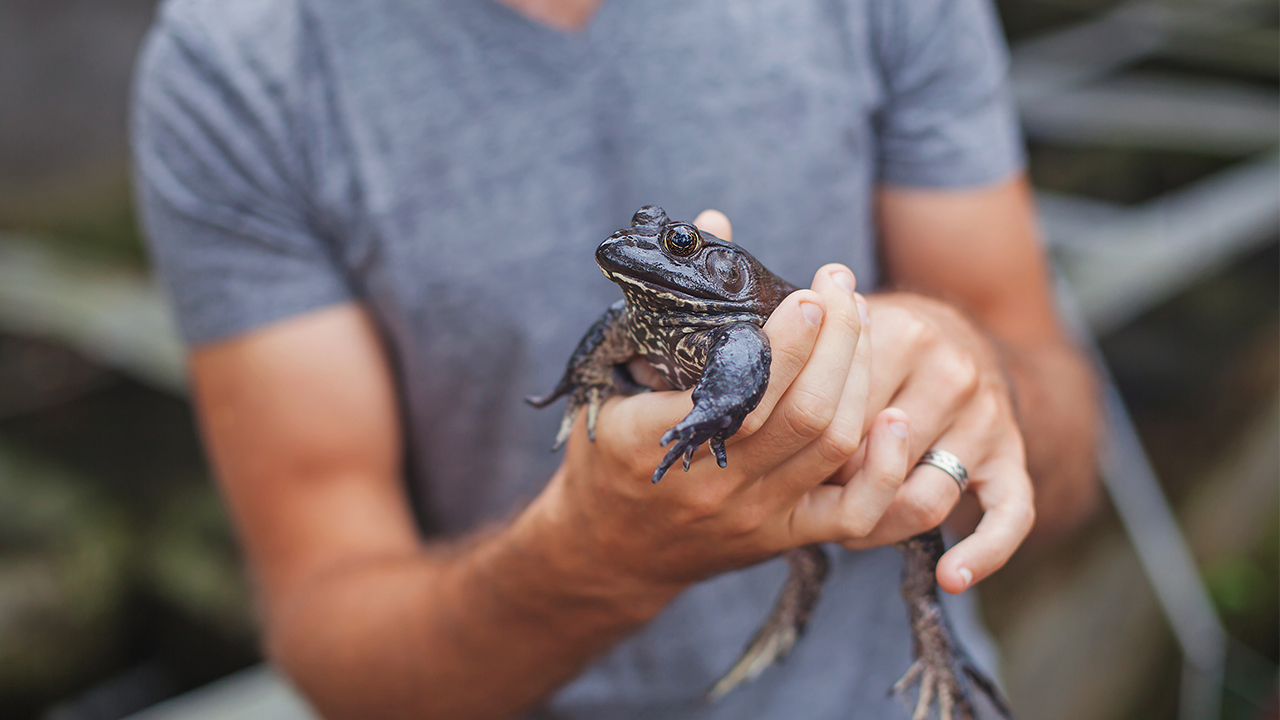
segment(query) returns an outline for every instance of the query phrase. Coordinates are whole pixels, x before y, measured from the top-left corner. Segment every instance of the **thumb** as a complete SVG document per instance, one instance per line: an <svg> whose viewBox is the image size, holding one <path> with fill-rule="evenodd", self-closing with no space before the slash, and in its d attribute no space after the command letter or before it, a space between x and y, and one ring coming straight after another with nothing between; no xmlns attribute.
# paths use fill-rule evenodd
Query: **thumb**
<svg viewBox="0 0 1280 720"><path fill-rule="evenodd" d="M732 241L732 229L730 221L724 213L713 209L706 209L696 217L694 224L701 230L709 233L723 240Z"/></svg>

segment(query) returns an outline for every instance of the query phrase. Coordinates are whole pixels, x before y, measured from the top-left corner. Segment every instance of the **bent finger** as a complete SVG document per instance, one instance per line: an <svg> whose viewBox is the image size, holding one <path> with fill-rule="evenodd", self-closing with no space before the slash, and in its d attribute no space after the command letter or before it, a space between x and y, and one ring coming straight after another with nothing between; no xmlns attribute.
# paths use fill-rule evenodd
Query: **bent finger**
<svg viewBox="0 0 1280 720"><path fill-rule="evenodd" d="M851 549L861 549L895 543L936 527L944 521L961 497L958 483L951 475L934 466L917 462L908 472L905 480L897 491L875 527L862 539L844 543ZM946 447L953 449L967 468L975 466L967 459L973 456L967 447L951 442ZM914 451L909 451L909 457L916 458Z"/></svg>
<svg viewBox="0 0 1280 720"><path fill-rule="evenodd" d="M773 312L763 328L769 341L771 358L768 385L764 395L756 407L747 417L730 442L741 442L760 428L806 365L813 354L827 311L824 297L813 290L803 289L791 293Z"/></svg>
<svg viewBox="0 0 1280 720"><path fill-rule="evenodd" d="M825 299L826 315L809 359L755 434L743 446L742 453L752 456L775 458L779 461L797 452L826 431L835 418L849 378L861 332L861 324L853 274L843 265L828 265L818 271L813 288ZM830 466L815 483L832 472L852 453L861 434L859 428L846 455ZM836 446L848 446L843 441Z"/></svg>
<svg viewBox="0 0 1280 720"><path fill-rule="evenodd" d="M786 460L770 476L783 481L769 483L769 492L788 506L794 505L800 495L808 491L811 487L836 473L856 455L860 455L866 421L872 352L870 334L863 324L834 415L820 435ZM861 318L865 319L865 298L854 296ZM897 412L896 418L903 413Z"/></svg>
<svg viewBox="0 0 1280 720"><path fill-rule="evenodd" d="M1019 462L991 463L984 471L984 476L990 479L975 483L973 488L985 510L983 517L974 532L947 551L939 561L937 571L938 584L949 593L956 594L984 579L1004 565L1030 532L1035 520L1032 485L1024 466Z"/></svg>
<svg viewBox="0 0 1280 720"><path fill-rule="evenodd" d="M842 542L863 537L873 530L904 480L908 467L909 430L907 417L901 410L890 408L881 412L872 422L865 444L865 462L848 484L842 486L825 484L810 488L794 509L791 525L799 542Z"/></svg>

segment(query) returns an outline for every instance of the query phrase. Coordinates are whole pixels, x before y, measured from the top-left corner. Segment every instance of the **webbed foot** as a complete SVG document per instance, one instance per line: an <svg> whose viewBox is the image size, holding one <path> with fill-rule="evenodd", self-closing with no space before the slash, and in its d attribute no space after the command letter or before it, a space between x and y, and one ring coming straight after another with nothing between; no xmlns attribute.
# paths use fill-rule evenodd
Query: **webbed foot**
<svg viewBox="0 0 1280 720"><path fill-rule="evenodd" d="M914 662L901 679L894 684L891 692L906 699L906 692L912 685L918 685L919 689L915 704L912 720L928 720L936 706L938 720L976 720L970 692L970 683L989 698L991 704L1002 717L1012 720L1010 711L993 682L952 646L949 635L945 633L945 622L939 617L934 620L937 628L929 633L937 642L925 642Z"/></svg>
<svg viewBox="0 0 1280 720"><path fill-rule="evenodd" d="M702 443L709 441L719 466L723 468L727 466L727 453L725 447L725 430L732 427L735 431L742 421L730 413L715 414L714 410L709 411L696 407L693 411L683 420L664 434L659 443L664 446L675 441L653 474L652 482L659 482L676 460L682 457L684 470L688 471L693 454Z"/></svg>
<svg viewBox="0 0 1280 720"><path fill-rule="evenodd" d="M572 433L574 424L581 411L585 408L587 412L587 429L589 439L594 442L600 407L606 399L617 393L616 386L580 386L568 392L568 402L552 447L553 452L560 449ZM525 400L535 407L544 407L556 398L536 398L532 397Z"/></svg>
<svg viewBox="0 0 1280 720"><path fill-rule="evenodd" d="M977 668L955 640L938 598L935 576L937 563L945 548L940 531L935 529L908 539L898 544L905 561L902 582L902 594L907 603L913 639L913 663L901 679L892 686L891 693L904 697L907 690L914 685L920 686L911 720L928 720L936 707L939 720L976 720L970 687L977 687L1001 717L1012 720L1011 712L993 681Z"/></svg>
<svg viewBox="0 0 1280 720"><path fill-rule="evenodd" d="M829 570L829 561L821 546L815 544L800 547L785 553L791 570L786 582L768 618L758 630L733 666L704 696L705 701L714 702L735 688L754 679L769 666L785 658L802 635L819 596Z"/></svg>

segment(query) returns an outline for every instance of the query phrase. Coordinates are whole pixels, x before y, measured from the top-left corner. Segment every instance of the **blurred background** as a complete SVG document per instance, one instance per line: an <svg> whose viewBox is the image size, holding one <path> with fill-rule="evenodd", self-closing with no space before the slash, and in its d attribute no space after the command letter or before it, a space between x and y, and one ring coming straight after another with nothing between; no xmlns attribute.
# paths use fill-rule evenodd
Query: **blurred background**
<svg viewBox="0 0 1280 720"><path fill-rule="evenodd" d="M1025 553L981 588L988 620L1004 651L1006 684L1022 719L1276 718L1280 625L1280 269L1280 140L1280 10L1274 0L1190 0L1144 3L1103 0L1002 0L999 5L1013 51L1014 75L1048 239L1062 274L1064 307L1114 379L1106 472L1110 500L1080 534L1048 552ZM219 685L174 700L147 718L227 718L253 704L303 716L296 699L259 663L249 596L234 541L201 454L184 392L180 354L160 297L149 280L131 205L125 128L131 65L155 8L154 0L4 0L0 5L0 720L120 718L242 670Z"/></svg>

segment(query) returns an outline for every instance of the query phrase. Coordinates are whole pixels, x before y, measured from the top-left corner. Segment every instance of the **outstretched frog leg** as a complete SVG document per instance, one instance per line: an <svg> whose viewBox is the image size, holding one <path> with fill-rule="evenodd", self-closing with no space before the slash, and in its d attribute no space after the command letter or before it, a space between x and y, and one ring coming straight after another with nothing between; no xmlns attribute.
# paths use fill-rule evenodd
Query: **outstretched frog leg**
<svg viewBox="0 0 1280 720"><path fill-rule="evenodd" d="M978 669L956 641L939 601L936 580L936 566L945 549L940 529L935 529L896 544L904 556L902 594L907 604L913 639L913 664L890 691L903 696L907 689L918 682L919 692L911 720L927 720L936 706L940 720L974 720L974 711L969 688L975 686L990 699L992 705L1003 718L1013 720L1007 704L991 679Z"/></svg>
<svg viewBox="0 0 1280 720"><path fill-rule="evenodd" d="M526 398L526 402L538 408L545 407L564 395L569 398L552 450L558 450L570 435L577 416L584 406L588 409L588 435L594 442L597 417L600 405L614 394L634 394L642 389L618 366L636 355L635 345L626 332L622 320L625 309L625 301L620 300L608 308L583 337L568 362L565 372L554 390L545 396Z"/></svg>
<svg viewBox="0 0 1280 720"><path fill-rule="evenodd" d="M704 696L708 702L717 700L736 687L754 679L766 668L787 656L801 635L819 597L829 569L829 562L820 545L812 544L789 551L786 555L790 568L788 578L768 618L748 644L735 664Z"/></svg>

